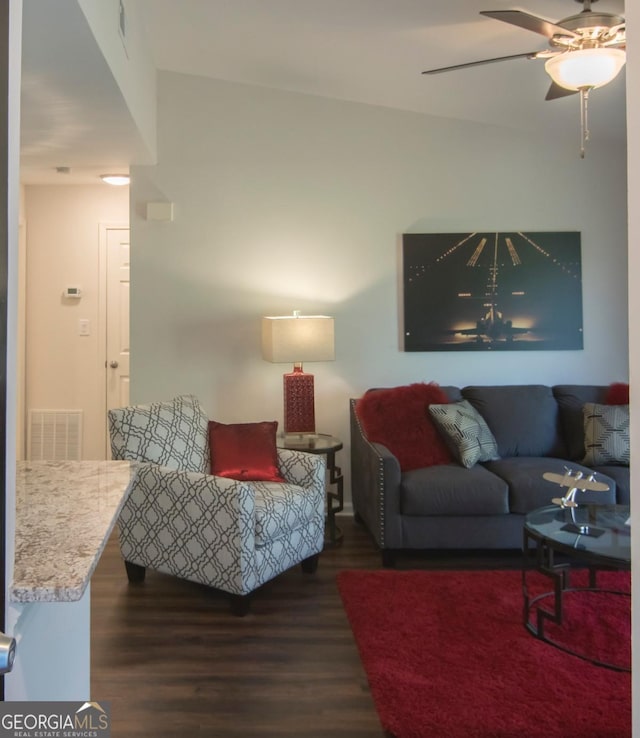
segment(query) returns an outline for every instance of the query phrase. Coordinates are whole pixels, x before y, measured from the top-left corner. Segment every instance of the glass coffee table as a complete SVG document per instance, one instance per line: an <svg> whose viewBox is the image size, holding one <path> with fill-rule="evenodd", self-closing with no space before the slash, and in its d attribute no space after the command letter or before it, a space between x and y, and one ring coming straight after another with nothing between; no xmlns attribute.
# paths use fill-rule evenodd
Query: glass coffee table
<svg viewBox="0 0 640 738"><path fill-rule="evenodd" d="M563 508L553 505L538 509L526 515L523 530L523 558L522 583L524 606L523 616L525 628L536 637L595 664L622 671L630 671L630 667L580 650L574 650L547 631L559 632L554 626L563 626L563 602L567 593L596 592L630 598L630 592L598 586L598 572L605 570L629 571L631 567L631 547L630 510L629 506L584 504L574 508ZM550 580L553 589L543 592L533 592L527 579L532 572L537 572ZM581 569L585 581L579 586L572 585L572 575Z"/></svg>

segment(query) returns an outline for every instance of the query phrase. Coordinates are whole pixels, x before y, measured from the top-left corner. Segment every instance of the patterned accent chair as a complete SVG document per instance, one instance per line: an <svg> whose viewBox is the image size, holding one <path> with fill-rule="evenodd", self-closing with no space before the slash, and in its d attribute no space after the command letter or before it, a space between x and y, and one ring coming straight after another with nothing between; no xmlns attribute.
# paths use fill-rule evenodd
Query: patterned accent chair
<svg viewBox="0 0 640 738"><path fill-rule="evenodd" d="M120 547L130 582L142 582L147 568L214 587L230 594L232 611L238 615L247 614L249 607L249 594L264 583L300 562L304 572L314 573L324 541L325 457L278 448L279 471L286 483L238 481L211 475L207 417L194 396L184 395L170 401L109 410L109 431L113 459L142 461L118 521Z"/></svg>

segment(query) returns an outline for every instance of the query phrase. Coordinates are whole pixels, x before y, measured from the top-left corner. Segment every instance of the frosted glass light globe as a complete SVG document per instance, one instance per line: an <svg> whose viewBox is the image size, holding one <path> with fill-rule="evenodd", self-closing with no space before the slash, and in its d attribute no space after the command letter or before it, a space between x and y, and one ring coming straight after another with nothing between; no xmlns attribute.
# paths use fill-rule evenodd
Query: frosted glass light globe
<svg viewBox="0 0 640 738"><path fill-rule="evenodd" d="M545 70L556 84L566 89L575 91L586 88L593 89L604 85L612 81L620 71L626 62L626 54L623 50L610 48L594 48L574 51L568 51L548 59L545 63Z"/></svg>

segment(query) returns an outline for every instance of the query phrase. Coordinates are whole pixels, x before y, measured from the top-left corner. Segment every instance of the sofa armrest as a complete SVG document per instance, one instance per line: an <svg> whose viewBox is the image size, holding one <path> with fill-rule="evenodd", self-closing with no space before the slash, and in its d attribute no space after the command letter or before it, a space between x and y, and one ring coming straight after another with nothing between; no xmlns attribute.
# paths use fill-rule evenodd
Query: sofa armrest
<svg viewBox="0 0 640 738"><path fill-rule="evenodd" d="M119 516L118 524L121 553L126 561L237 594L243 594L251 590L255 577L255 497L251 482L241 482L198 472L179 471L149 463L141 465L133 481L130 493Z"/></svg>
<svg viewBox="0 0 640 738"><path fill-rule="evenodd" d="M304 488L309 488L315 490L320 490L323 500L325 495L325 485L326 457L321 454L315 454L295 450L278 448L278 461L280 473L286 481Z"/></svg>
<svg viewBox="0 0 640 738"><path fill-rule="evenodd" d="M400 517L400 493L401 471L397 458L382 444L369 442L356 412L356 400L350 399L351 438L351 487L354 512L362 519L380 548L396 548L402 546L402 535Z"/></svg>

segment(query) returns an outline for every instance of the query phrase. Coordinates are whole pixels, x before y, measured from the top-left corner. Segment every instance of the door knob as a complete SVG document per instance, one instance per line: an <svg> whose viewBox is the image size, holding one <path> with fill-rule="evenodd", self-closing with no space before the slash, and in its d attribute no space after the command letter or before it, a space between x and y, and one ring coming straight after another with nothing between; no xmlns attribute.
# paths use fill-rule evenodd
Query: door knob
<svg viewBox="0 0 640 738"><path fill-rule="evenodd" d="M0 632L0 675L8 673L12 670L15 658L16 648L16 643L15 639Z"/></svg>
<svg viewBox="0 0 640 738"><path fill-rule="evenodd" d="M114 369L117 368L118 368L119 364L118 361L114 360L112 360L111 362L110 360L109 366Z"/></svg>

